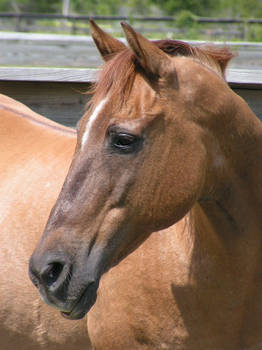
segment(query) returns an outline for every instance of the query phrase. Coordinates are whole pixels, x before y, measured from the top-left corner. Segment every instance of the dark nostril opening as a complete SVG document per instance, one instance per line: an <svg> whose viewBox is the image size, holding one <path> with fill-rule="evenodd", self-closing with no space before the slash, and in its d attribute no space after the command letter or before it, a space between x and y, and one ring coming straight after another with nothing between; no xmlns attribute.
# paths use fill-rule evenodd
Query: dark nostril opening
<svg viewBox="0 0 262 350"><path fill-rule="evenodd" d="M41 278L44 283L49 287L53 285L56 282L60 275L62 271L64 266L62 263L58 262L54 262L47 265L44 269L41 274Z"/></svg>

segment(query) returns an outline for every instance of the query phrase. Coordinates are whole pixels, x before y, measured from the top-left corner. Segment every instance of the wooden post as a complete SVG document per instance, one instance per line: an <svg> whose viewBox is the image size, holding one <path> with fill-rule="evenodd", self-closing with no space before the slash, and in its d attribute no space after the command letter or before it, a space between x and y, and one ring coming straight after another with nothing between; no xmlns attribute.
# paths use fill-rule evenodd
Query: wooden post
<svg viewBox="0 0 262 350"><path fill-rule="evenodd" d="M68 16L69 15L70 1L71 0L63 0L62 10L62 14L65 16Z"/></svg>

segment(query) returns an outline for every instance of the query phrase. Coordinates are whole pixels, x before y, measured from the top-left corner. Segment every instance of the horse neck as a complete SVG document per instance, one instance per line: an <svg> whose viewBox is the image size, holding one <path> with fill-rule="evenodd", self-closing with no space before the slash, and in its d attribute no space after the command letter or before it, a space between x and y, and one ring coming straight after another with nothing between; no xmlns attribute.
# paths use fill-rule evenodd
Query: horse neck
<svg viewBox="0 0 262 350"><path fill-rule="evenodd" d="M206 184L201 197L191 212L194 231L199 236L202 243L206 239L206 245L210 244L214 248L229 253L233 256L246 259L261 254L262 236L262 138L262 125L244 101L232 92L230 108L225 114L220 116L219 121L211 120L206 124L209 159ZM210 245L205 247L210 250Z"/></svg>

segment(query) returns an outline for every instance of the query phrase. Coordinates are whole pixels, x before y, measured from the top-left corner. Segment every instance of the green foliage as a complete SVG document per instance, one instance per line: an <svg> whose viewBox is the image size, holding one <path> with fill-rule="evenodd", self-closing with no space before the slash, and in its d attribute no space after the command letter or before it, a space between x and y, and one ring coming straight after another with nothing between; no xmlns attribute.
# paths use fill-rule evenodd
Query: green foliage
<svg viewBox="0 0 262 350"><path fill-rule="evenodd" d="M151 2L157 4L166 14L173 15L175 16L177 13L183 10L187 10L194 13L199 16L205 16L209 14L216 7L216 2L212 0L151 0Z"/></svg>
<svg viewBox="0 0 262 350"><path fill-rule="evenodd" d="M124 4L126 8L126 12L132 16L133 15L149 15L150 13L150 8L153 2L150 0L128 0L120 4L123 6Z"/></svg>
<svg viewBox="0 0 262 350"><path fill-rule="evenodd" d="M66 13L78 15L125 15L129 17L129 22L144 28L149 28L148 32L153 36L160 35L165 32L168 37L195 39L218 40L238 39L256 41L262 41L262 24L242 24L237 25L225 24L201 24L197 22L198 16L213 17L244 18L262 18L262 0L156 0L52 0L0 0L0 12L35 13ZM165 15L174 16L174 21L166 22L136 22L135 16L150 16L152 15L160 16ZM62 25L65 31L77 32L75 23L63 21ZM88 24L84 22L82 25L79 20L77 25L83 32L87 32ZM48 24L52 31L52 26L61 26L61 21L56 22L52 20ZM102 24L108 26L112 29L115 25L108 21ZM23 20L29 25L31 20ZM157 32L157 24L162 30ZM119 29L119 24L114 27ZM40 23L44 24L43 19Z"/></svg>
<svg viewBox="0 0 262 350"><path fill-rule="evenodd" d="M98 0L71 0L71 9L73 13L77 13L83 15L113 15L117 13L117 11L119 4L117 0L108 0L104 1Z"/></svg>
<svg viewBox="0 0 262 350"><path fill-rule="evenodd" d="M23 12L38 13L36 12L43 13L50 13L59 12L61 7L61 0L54 0L50 1L42 0L10 0L12 1L6 0L0 0L0 11L13 12Z"/></svg>
<svg viewBox="0 0 262 350"><path fill-rule="evenodd" d="M217 9L222 16L234 17L249 18L253 17L256 18L262 18L262 0L219 0L217 4Z"/></svg>
<svg viewBox="0 0 262 350"><path fill-rule="evenodd" d="M176 21L175 23L178 28L188 28L193 27L196 23L196 19L197 17L191 12L187 10L181 10L176 17Z"/></svg>
<svg viewBox="0 0 262 350"><path fill-rule="evenodd" d="M176 17L181 11L189 11L198 16L211 16L220 17L218 16L239 17L246 18L251 17L262 18L262 0L173 0L128 0L124 1L118 0L69 0L70 6L70 13L96 15L111 15L124 14L132 16L135 15L150 15L152 12L159 15L164 14ZM64 0L0 0L0 11L13 12L48 13L61 13L62 11Z"/></svg>
<svg viewBox="0 0 262 350"><path fill-rule="evenodd" d="M262 42L262 26L258 24L252 24L251 26L250 24L247 35L247 40L251 41Z"/></svg>
<svg viewBox="0 0 262 350"><path fill-rule="evenodd" d="M10 4L9 0L1 0L0 3L0 11L7 11L7 10L9 6L9 2Z"/></svg>

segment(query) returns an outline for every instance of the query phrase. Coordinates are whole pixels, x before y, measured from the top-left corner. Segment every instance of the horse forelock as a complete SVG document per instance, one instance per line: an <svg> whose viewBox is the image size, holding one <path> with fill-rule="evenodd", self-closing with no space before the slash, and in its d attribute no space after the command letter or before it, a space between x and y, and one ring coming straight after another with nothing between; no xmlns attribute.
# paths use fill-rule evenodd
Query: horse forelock
<svg viewBox="0 0 262 350"><path fill-rule="evenodd" d="M110 96L114 98L114 105L120 107L127 99L131 90L136 75L142 72L142 68L138 63L136 58L132 51L128 48L127 48L116 54L108 61L103 65L99 75L97 83L93 85L89 93L93 95L90 101L87 105L87 109L91 106L96 106L110 91ZM157 46L171 57L178 56L191 57L198 62L211 69L224 78L225 70L230 59L235 56L227 46L219 47L213 44L202 44L194 47L187 43L182 41L172 40L158 40L153 41Z"/></svg>

